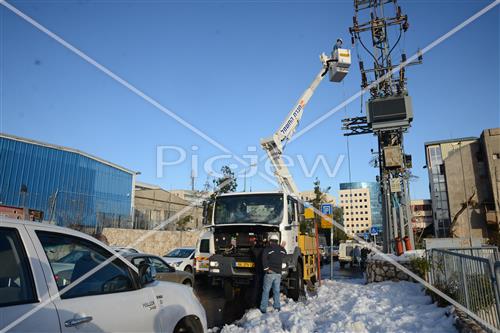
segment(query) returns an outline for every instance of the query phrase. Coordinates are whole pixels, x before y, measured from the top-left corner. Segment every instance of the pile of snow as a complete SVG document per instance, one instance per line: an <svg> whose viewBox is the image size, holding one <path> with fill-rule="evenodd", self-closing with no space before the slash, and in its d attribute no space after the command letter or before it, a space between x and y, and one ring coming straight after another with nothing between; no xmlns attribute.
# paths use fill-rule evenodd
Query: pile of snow
<svg viewBox="0 0 500 333"><path fill-rule="evenodd" d="M384 260L384 261L388 260L388 258L393 260L397 262L408 262L413 258L421 258L425 257L425 250L410 250L412 251L407 251L402 254L401 256L397 256L393 254L391 254L371 253L369 257L369 260Z"/></svg>
<svg viewBox="0 0 500 333"><path fill-rule="evenodd" d="M358 333L379 332L457 332L453 325L453 318L446 316L447 309L438 307L432 303L430 297L426 296L418 284L402 281L397 283L389 281L364 285L362 280L340 281L325 280L317 295L309 298L305 303L296 303L283 297L281 312L275 312L270 307L268 313L262 315L258 309L248 310L243 318L233 324L224 326L220 333L264 333L285 332L298 333L321 332L354 332Z"/></svg>

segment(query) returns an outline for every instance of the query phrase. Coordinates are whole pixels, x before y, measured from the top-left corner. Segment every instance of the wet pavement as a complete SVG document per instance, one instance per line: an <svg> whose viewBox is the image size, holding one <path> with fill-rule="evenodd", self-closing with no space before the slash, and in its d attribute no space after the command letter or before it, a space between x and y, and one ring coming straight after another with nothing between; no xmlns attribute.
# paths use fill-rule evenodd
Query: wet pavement
<svg viewBox="0 0 500 333"><path fill-rule="evenodd" d="M212 286L208 284L197 281L195 285L195 292L206 311L208 324L209 328L217 327L222 328L225 324L229 324L241 318L247 309L241 299L236 298L234 301L226 301L224 298L224 293L222 288ZM341 269L338 262L334 262L333 269L333 280L352 279L363 279L363 272L357 267L352 268L348 267ZM321 273L322 279L330 279L330 275L331 273L329 264L326 264L321 267Z"/></svg>

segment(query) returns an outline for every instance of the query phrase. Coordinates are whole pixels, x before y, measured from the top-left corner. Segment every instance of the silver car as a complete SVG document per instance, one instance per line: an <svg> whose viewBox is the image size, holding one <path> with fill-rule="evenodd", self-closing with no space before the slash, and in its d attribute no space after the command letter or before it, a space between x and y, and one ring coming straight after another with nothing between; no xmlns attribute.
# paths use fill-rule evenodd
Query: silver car
<svg viewBox="0 0 500 333"><path fill-rule="evenodd" d="M192 287L194 284L194 279L193 275L187 272L183 271L178 271L167 263L161 257L149 254L137 253L125 254L123 256L133 264L138 267L143 264L147 264L151 265L155 268L156 272L156 280L173 282L180 283Z"/></svg>

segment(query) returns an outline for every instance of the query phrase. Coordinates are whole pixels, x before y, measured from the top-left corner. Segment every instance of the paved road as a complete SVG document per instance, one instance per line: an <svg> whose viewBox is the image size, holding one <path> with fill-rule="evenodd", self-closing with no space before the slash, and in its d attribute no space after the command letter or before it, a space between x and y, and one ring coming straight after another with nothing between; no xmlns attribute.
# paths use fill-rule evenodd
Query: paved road
<svg viewBox="0 0 500 333"><path fill-rule="evenodd" d="M342 269L340 266L338 261L334 261L333 280L346 279L361 279L364 277L362 271L357 267L352 268L348 266ZM331 271L330 264L321 266L321 273L322 279L330 279Z"/></svg>
<svg viewBox="0 0 500 333"><path fill-rule="evenodd" d="M195 285L195 292L206 311L209 328L216 327L220 328L225 325L233 322L241 318L247 309L242 301L237 299L237 300L226 302L223 296L223 290L220 288L197 282ZM333 279L354 279L363 278L363 273L357 268L352 269L348 268L341 269L337 261L334 265ZM323 265L321 269L322 278L326 279L330 279L330 265Z"/></svg>

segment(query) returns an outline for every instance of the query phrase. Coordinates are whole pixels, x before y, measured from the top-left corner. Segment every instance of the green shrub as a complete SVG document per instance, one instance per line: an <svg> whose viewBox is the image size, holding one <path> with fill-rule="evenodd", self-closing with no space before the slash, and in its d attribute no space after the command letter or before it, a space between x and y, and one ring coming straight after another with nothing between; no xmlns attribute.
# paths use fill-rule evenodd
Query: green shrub
<svg viewBox="0 0 500 333"><path fill-rule="evenodd" d="M430 269L430 265L429 261L425 258L421 257L410 258L410 264L411 270L421 277L421 278L425 279L427 273Z"/></svg>

